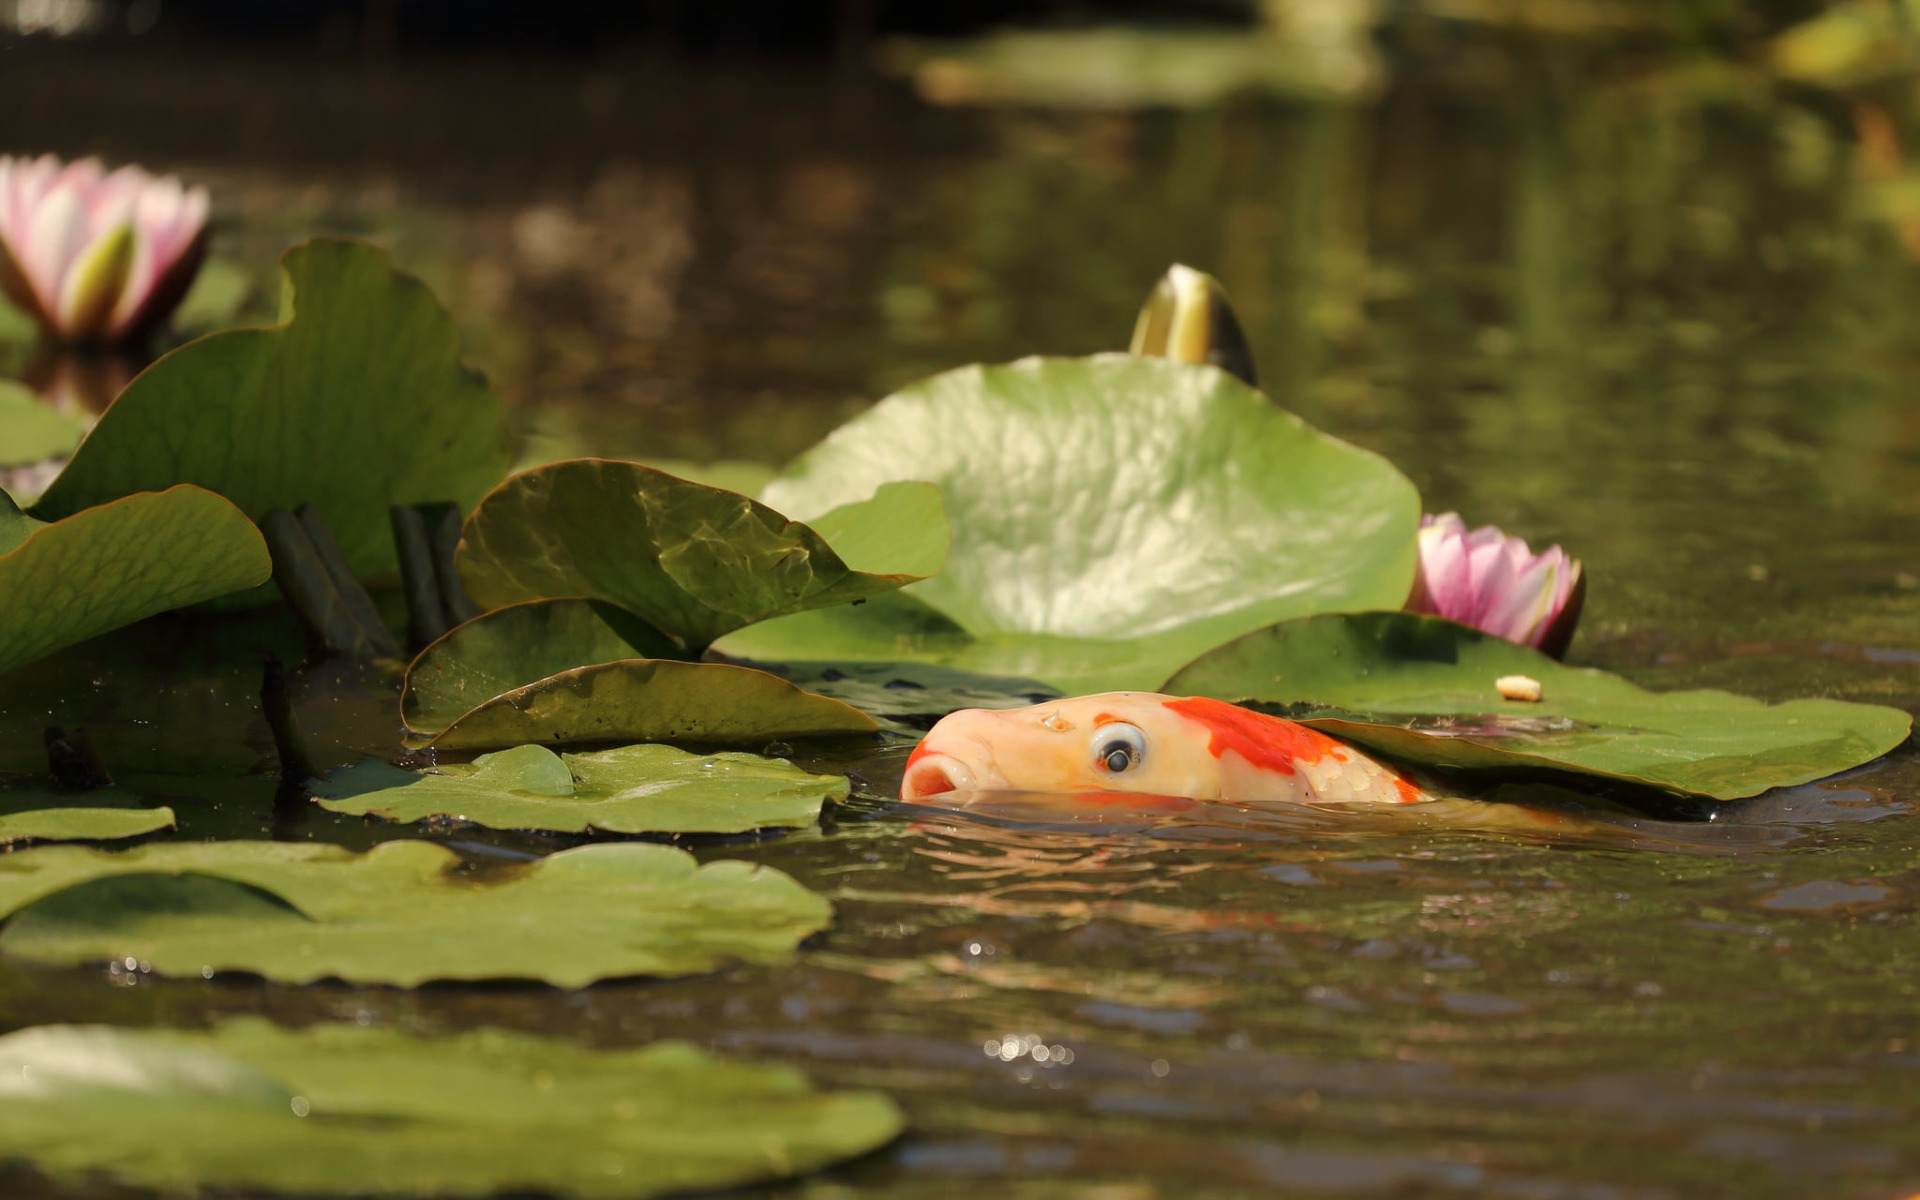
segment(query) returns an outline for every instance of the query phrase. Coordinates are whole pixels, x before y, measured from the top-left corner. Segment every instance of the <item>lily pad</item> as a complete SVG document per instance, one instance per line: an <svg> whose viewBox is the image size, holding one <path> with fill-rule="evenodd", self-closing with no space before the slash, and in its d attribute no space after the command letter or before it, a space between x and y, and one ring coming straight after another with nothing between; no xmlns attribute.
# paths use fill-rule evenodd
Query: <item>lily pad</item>
<svg viewBox="0 0 1920 1200"><path fill-rule="evenodd" d="M871 734L878 728L871 718L838 700L809 693L772 674L738 665L632 658L565 671L494 697L435 732L418 731L408 739L413 745L462 750L498 749L528 743L559 745L644 741L757 746L777 739Z"/></svg>
<svg viewBox="0 0 1920 1200"><path fill-rule="evenodd" d="M790 1068L734 1063L675 1041L624 1050L589 1050L561 1040L492 1030L429 1038L355 1025L318 1025L294 1031L249 1018L199 1032L42 1025L0 1037L0 1157L25 1161L52 1178L86 1186L100 1181L179 1194L234 1191L369 1196L478 1196L525 1192L611 1200L744 1185L803 1173L878 1148L898 1134L903 1118L890 1100L877 1092L818 1092Z"/></svg>
<svg viewBox="0 0 1920 1200"><path fill-rule="evenodd" d="M851 512L825 514L824 523L853 547L846 558L817 531L737 493L693 483L636 463L584 458L556 463L515 476L490 493L468 520L456 561L470 598L486 609L532 600L574 596L604 602L631 612L678 641L687 657L695 657L718 636L769 617L866 599L938 571L946 553L946 524L937 491L923 484L861 493Z"/></svg>
<svg viewBox="0 0 1920 1200"><path fill-rule="evenodd" d="M30 849L0 858L0 955L67 966L134 956L162 975L191 976L238 970L293 984L328 978L411 987L432 980L532 979L572 988L610 977L708 972L728 962L777 962L832 919L828 902L776 870L731 860L699 864L687 853L659 845L612 843L560 852L517 871L479 878L459 872L460 857L442 846L422 841L388 841L361 855L325 845L229 841L197 844L156 844L118 853L63 847Z"/></svg>
<svg viewBox="0 0 1920 1200"><path fill-rule="evenodd" d="M575 832L727 834L814 824L825 799L844 799L850 788L845 777L811 775L782 760L739 753L696 755L667 746L644 744L591 753L559 755L534 744L482 756L469 766L442 766L430 772L405 771L377 760L339 771L312 790L324 808L406 822L441 817L462 819L493 828Z"/></svg>
<svg viewBox="0 0 1920 1200"><path fill-rule="evenodd" d="M147 808L128 795L111 789L77 794L64 794L35 789L0 789L0 846L27 841L98 841L136 837L174 827L176 814L168 807Z"/></svg>
<svg viewBox="0 0 1920 1200"><path fill-rule="evenodd" d="M34 508L37 517L63 517L131 493L191 482L225 496L256 521L273 509L311 504L320 512L353 569L363 575L394 569L397 562L389 522L391 506L453 500L470 507L504 472L510 459L499 399L486 380L459 363L457 325L422 282L393 268L384 252L364 243L323 239L295 245L281 259L286 282L280 326L210 333L163 356L128 385Z"/></svg>
<svg viewBox="0 0 1920 1200"><path fill-rule="evenodd" d="M77 417L55 410L26 387L10 381L0 380L0 467L23 466L71 454L86 433L87 425Z"/></svg>
<svg viewBox="0 0 1920 1200"><path fill-rule="evenodd" d="M1215 649L1171 677L1161 690L1291 706L1286 714L1340 738L1404 761L1463 768L1548 768L1727 800L1822 778L1879 757L1907 738L1912 718L1901 710L1819 698L1770 704L1720 691L1651 692L1603 671L1567 666L1537 652L1437 617L1378 612L1328 615L1274 625ZM1542 684L1539 702L1505 701L1494 682L1507 675L1526 675Z"/></svg>
<svg viewBox="0 0 1920 1200"><path fill-rule="evenodd" d="M255 526L231 502L194 486L177 486L158 493L140 493L84 510L51 524L28 518L0 491L0 652L0 675L66 646L159 613L258 585L270 577L272 567L267 548Z"/></svg>
<svg viewBox="0 0 1920 1200"><path fill-rule="evenodd" d="M1038 358L948 372L888 397L806 453L764 491L766 502L796 514L824 513L891 481L918 479L940 485L953 530L946 571L909 589L910 595L951 621L960 637L922 627L920 651L946 665L990 673L1036 676L1061 687L1153 685L1178 663L1222 641L1282 619L1324 611L1399 605L1412 585L1419 503L1414 487L1385 459L1314 430L1236 379L1211 367L1120 354L1078 359ZM798 656L828 625L858 644L862 624L873 623L863 660L900 658L901 637L867 609L748 633L725 649L750 656Z"/></svg>
<svg viewBox="0 0 1920 1200"><path fill-rule="evenodd" d="M679 658L680 652L674 642L635 616L609 604L576 598L518 603L486 613L460 625L424 649L407 670L402 689L402 718L411 731L432 735L492 698L574 668L637 658Z"/></svg>

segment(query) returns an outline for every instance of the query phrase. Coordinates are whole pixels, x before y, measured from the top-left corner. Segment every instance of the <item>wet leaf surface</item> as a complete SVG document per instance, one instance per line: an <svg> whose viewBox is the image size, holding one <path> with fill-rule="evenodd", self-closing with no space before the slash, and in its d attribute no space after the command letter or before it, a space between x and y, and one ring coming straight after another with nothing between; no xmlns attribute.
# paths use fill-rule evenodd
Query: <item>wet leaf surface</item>
<svg viewBox="0 0 1920 1200"><path fill-rule="evenodd" d="M490 493L467 522L458 555L460 575L473 601L488 609L539 599L578 597L612 604L640 617L696 654L725 633L774 616L859 601L937 572L947 551L945 521L937 491L924 484L901 485L875 497L871 488L847 511L823 516L823 522L853 547L845 558L818 532L740 494L686 481L637 463L584 459L560 462L517 475Z"/></svg>
<svg viewBox="0 0 1920 1200"><path fill-rule="evenodd" d="M0 492L0 651L0 676L54 651L161 612L218 597L262 583L273 569L266 547L253 523L227 500L197 487L176 485L162 492L130 495L45 525L24 515Z"/></svg>
<svg viewBox="0 0 1920 1200"><path fill-rule="evenodd" d="M809 774L782 760L738 753L696 755L663 745L636 745L589 753L560 755L532 745L480 756L471 766L442 766L430 772L407 771L376 761L339 771L312 790L328 810L409 822L444 816L495 828L575 832L594 830L621 833L735 833L814 824L826 799L845 799L849 786L844 778Z"/></svg>
<svg viewBox="0 0 1920 1200"><path fill-rule="evenodd" d="M137 377L107 412L33 511L39 517L63 517L134 492L189 482L218 492L256 521L272 509L315 505L355 571L364 575L392 569L397 564L388 517L390 506L452 500L469 507L504 473L509 460L498 398L486 381L459 361L458 331L448 314L422 282L393 268L384 252L366 243L321 239L297 244L282 257L288 303L278 327L212 333L165 355Z"/></svg>
<svg viewBox="0 0 1920 1200"><path fill-rule="evenodd" d="M1152 685L1184 657L1276 620L1320 611L1398 605L1410 588L1419 501L1411 484L1384 459L1316 431L1232 377L1213 369L1123 354L1080 359L1034 358L1003 366L961 368L911 386L849 422L795 462L762 495L781 510L813 515L862 496L888 480L923 479L940 484L954 535L946 570L909 591L968 635L958 639L922 629L926 642L907 640L939 663L990 673L1036 676L1067 690ZM869 614L855 611L780 630L755 631L729 652L778 654L777 636L798 647L824 623L845 627L856 641ZM899 629L878 621L869 632L868 660L902 659Z"/></svg>
<svg viewBox="0 0 1920 1200"><path fill-rule="evenodd" d="M477 879L459 873L460 856L425 841L392 841L359 855L326 845L225 841L145 846L118 854L62 847L31 849L0 858L0 955L31 962L70 965L131 958L163 975L192 976L239 970L289 984L334 979L410 987L434 980L538 980L568 988L622 975L691 975L735 962L776 962L832 919L829 903L779 872L728 860L700 865L685 851L631 842L564 851L500 877Z"/></svg>
<svg viewBox="0 0 1920 1200"><path fill-rule="evenodd" d="M0 1156L25 1159L50 1176L188 1193L245 1188L304 1194L480 1196L525 1191L579 1197L642 1197L783 1178L867 1152L894 1138L903 1121L891 1101L872 1091L818 1092L792 1069L734 1063L675 1041L622 1050L588 1050L563 1041L491 1030L435 1039L341 1023L288 1031L247 1019L202 1032L136 1031L99 1026L43 1025L0 1037L0 1093L9 1117L0 1127Z"/></svg>
<svg viewBox="0 0 1920 1200"><path fill-rule="evenodd" d="M1913 719L1902 710L1828 700L1795 700L1772 705L1720 691L1649 692L1613 674L1563 665L1545 655L1440 619L1397 613L1330 614L1272 626L1210 652L1171 677L1162 690L1285 706L1286 715L1401 761L1462 768L1552 768L1729 800L1830 776L1884 755L1907 738ZM1494 686L1497 679L1519 673L1542 683L1539 702L1505 701Z"/></svg>

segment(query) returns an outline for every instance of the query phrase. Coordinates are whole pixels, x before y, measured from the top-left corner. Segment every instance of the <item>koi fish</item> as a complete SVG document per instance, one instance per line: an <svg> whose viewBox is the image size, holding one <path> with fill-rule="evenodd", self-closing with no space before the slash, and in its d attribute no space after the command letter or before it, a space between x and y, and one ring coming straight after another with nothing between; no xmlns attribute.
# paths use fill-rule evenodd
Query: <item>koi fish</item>
<svg viewBox="0 0 1920 1200"><path fill-rule="evenodd" d="M1314 803L1406 804L1434 799L1415 784L1349 746L1308 727L1213 699L1176 697L1144 692L1115 692L1061 700L1015 710L960 710L940 720L910 754L900 794L906 801L973 791L1068 793L1128 793L1242 802L1287 801Z"/></svg>

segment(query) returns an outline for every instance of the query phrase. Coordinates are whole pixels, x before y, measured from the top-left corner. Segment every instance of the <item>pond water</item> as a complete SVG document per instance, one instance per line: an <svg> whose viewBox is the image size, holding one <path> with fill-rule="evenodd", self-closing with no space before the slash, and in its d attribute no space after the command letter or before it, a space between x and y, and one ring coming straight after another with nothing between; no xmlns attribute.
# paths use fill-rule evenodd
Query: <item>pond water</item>
<svg viewBox="0 0 1920 1200"><path fill-rule="evenodd" d="M1236 301L1272 396L1325 430L1387 454L1419 483L1428 506L1569 547L1591 574L1588 618L1570 656L1656 687L1717 686L1773 699L1812 694L1919 708L1920 282L1897 197L1859 163L1847 110L1723 67L1491 44L1472 71L1408 69L1371 105L1247 103L1212 112L1133 115L930 110L896 86L808 67L451 63L358 72L253 58L118 60L101 51L14 47L0 75L0 148L105 153L210 183L220 256L241 311L263 311L278 248L308 231L369 234L441 290L508 398L528 461L579 453L779 462L900 382L964 362L1120 347L1147 286L1175 259L1216 271ZM800 747L802 765L851 771L856 796L812 831L693 848L775 865L835 899L839 920L789 967L562 992L538 987L297 988L0 966L0 1026L79 1020L192 1026L242 1011L293 1023L336 1017L432 1033L495 1024L613 1046L672 1036L896 1096L911 1132L883 1153L774 1193L811 1197L1493 1196L1523 1198L1894 1197L1920 1187L1920 766L1908 749L1844 777L1718 808L1599 819L1561 835L1233 809L1081 816L1014 806L962 815L892 802L908 740L874 751ZM175 805L184 837L249 834L369 844L397 831L273 806L269 738L253 704L261 648L299 657L298 631L269 614L234 623L165 619L13 675L0 701L0 770L37 770L44 725L86 726L124 782ZM392 693L344 668L315 668L295 683L314 739L340 759L393 750ZM412 830L489 862L571 843L467 829ZM8 1195L78 1197L14 1173Z"/></svg>

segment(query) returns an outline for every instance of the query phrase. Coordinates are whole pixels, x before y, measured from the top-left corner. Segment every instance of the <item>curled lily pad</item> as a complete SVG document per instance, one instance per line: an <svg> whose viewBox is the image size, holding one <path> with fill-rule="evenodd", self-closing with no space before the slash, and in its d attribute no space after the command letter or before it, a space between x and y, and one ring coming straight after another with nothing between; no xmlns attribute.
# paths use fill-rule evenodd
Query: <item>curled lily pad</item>
<svg viewBox="0 0 1920 1200"><path fill-rule="evenodd" d="M683 851L657 845L615 843L568 850L514 871L479 879L456 871L460 858L444 847L422 841L388 841L361 855L324 845L228 841L144 846L120 853L51 846L0 857L0 955L66 966L134 956L165 976L241 970L291 984L324 979L412 986L432 980L535 979L570 988L613 976L697 974L733 961L776 962L832 919L829 903L778 871L731 860L700 864Z"/></svg>
<svg viewBox="0 0 1920 1200"><path fill-rule="evenodd" d="M743 666L651 659L632 659L597 664L559 673L499 695L453 720L444 729L414 732L413 744L460 750L496 749L528 743L559 745L642 741L757 746L776 739L868 734L878 729L871 718L841 701L810 693L775 675Z"/></svg>
<svg viewBox="0 0 1920 1200"><path fill-rule="evenodd" d="M272 509L313 504L331 529L351 567L361 575L392 569L397 561L388 521L391 506L450 500L469 506L504 473L510 457L499 399L484 379L460 364L456 324L422 282L393 268L384 252L368 244L323 238L294 246L281 260L287 284L280 326L213 333L170 352L139 375L116 400L33 510L38 517L65 517L134 492L190 482L220 493L257 521Z"/></svg>
<svg viewBox="0 0 1920 1200"><path fill-rule="evenodd" d="M724 633L782 614L862 600L937 572L946 554L946 527L938 492L925 484L896 486L875 497L870 487L851 509L822 519L852 546L845 557L821 533L737 493L690 482L636 463L582 458L556 463L515 476L489 494L469 519L458 554L459 573L471 598L485 609L538 599L578 597L618 606L674 638L691 658Z"/></svg>
<svg viewBox="0 0 1920 1200"><path fill-rule="evenodd" d="M98 1181L184 1194L210 1190L368 1196L478 1196L525 1192L613 1200L741 1185L803 1173L874 1149L897 1135L903 1119L889 1099L872 1092L819 1093L792 1069L729 1062L682 1043L666 1042L629 1050L590 1050L555 1039L489 1030L431 1039L356 1025L318 1025L295 1031L244 1019L202 1033L47 1025L0 1036L0 1157L26 1161L55 1179L91 1185Z"/></svg>
<svg viewBox="0 0 1920 1200"><path fill-rule="evenodd" d="M377 761L338 771L313 791L327 809L406 822L448 816L495 828L582 832L592 829L621 833L735 833L814 824L825 799L844 799L850 787L845 777L811 775L781 760L740 753L694 755L668 746L644 744L591 753L559 755L535 744L480 756L471 766L445 765L429 772L405 771Z"/></svg>
<svg viewBox="0 0 1920 1200"><path fill-rule="evenodd" d="M1237 380L1213 368L1127 355L1033 360L946 372L885 399L805 454L762 493L769 504L802 516L824 513L893 480L925 479L941 486L953 531L947 570L910 588L911 596L951 621L962 637L935 637L925 650L936 662L989 673L1034 675L1063 688L1149 686L1206 647L1281 619L1330 610L1399 605L1412 584L1419 502L1411 483L1379 456L1319 433ZM726 646L729 653L801 657L808 639L829 625L856 632L875 614L857 610L750 632ZM899 630L876 621L864 660L899 658Z"/></svg>
<svg viewBox="0 0 1920 1200"><path fill-rule="evenodd" d="M29 841L99 841L141 836L174 827L176 814L168 807L147 808L132 797L112 789L76 794L57 793L33 789L0 789L0 845Z"/></svg>
<svg viewBox="0 0 1920 1200"><path fill-rule="evenodd" d="M255 586L269 577L273 565L256 527L230 502L203 489L182 485L161 492L132 494L48 524L27 517L0 491L0 675L61 648L155 614Z"/></svg>
<svg viewBox="0 0 1920 1200"><path fill-rule="evenodd" d="M1912 718L1901 710L1819 698L1770 704L1720 691L1649 692L1604 671L1566 666L1543 654L1440 618L1379 612L1326 615L1274 625L1217 648L1175 674L1162 690L1290 706L1286 713L1332 735L1404 761L1463 768L1548 768L1638 783L1725 800L1819 779L1879 757L1907 738ZM1495 685L1501 677L1517 675L1540 683L1539 701L1506 700Z"/></svg>

